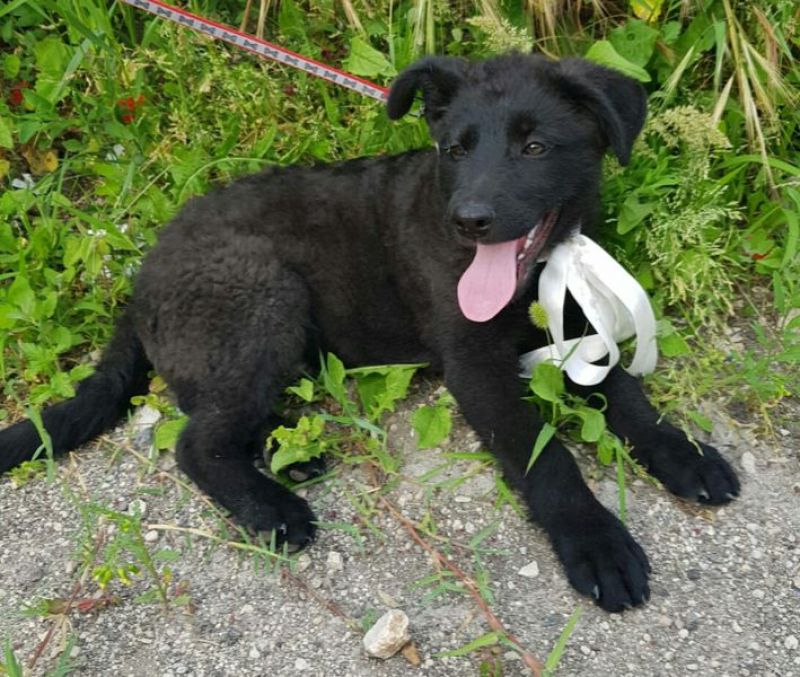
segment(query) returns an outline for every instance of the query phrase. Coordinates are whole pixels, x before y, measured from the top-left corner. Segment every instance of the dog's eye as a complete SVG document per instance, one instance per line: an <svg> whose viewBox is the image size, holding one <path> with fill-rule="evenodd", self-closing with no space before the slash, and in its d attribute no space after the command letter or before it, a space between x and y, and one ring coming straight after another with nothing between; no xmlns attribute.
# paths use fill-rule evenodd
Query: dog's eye
<svg viewBox="0 0 800 677"><path fill-rule="evenodd" d="M534 141L527 144L523 149L522 154L528 156L539 156L544 154L548 149L545 145L539 142Z"/></svg>
<svg viewBox="0 0 800 677"><path fill-rule="evenodd" d="M445 149L445 151L451 158L455 159L459 159L463 158L467 155L467 151L462 145L458 144L452 144Z"/></svg>

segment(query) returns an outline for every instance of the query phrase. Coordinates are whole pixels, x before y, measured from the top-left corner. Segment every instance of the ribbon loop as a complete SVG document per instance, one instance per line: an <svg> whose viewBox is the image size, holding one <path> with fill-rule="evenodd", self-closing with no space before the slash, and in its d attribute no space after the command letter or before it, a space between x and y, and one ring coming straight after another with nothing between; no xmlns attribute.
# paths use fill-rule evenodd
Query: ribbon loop
<svg viewBox="0 0 800 677"><path fill-rule="evenodd" d="M519 358L523 376L530 377L535 365L544 361L552 361L558 364L575 383L589 386L599 384L620 360L618 343L635 335L636 346L633 358L626 370L636 376L651 373L655 368L657 357L655 318L646 293L634 278L602 248L583 234L578 232L552 250L539 280L539 301L547 313L552 344L524 354ZM565 340L563 326L564 303L567 290L572 294L596 333ZM608 360L606 365L595 364L602 359Z"/></svg>

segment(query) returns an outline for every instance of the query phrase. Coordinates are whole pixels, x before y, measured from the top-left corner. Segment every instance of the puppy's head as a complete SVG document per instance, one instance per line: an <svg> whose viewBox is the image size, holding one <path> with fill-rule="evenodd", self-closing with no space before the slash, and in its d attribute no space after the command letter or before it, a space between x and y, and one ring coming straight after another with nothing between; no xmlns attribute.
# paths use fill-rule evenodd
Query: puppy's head
<svg viewBox="0 0 800 677"><path fill-rule="evenodd" d="M475 63L449 57L428 57L407 68L393 83L387 103L389 118L396 119L408 112L417 93L421 91L426 119L439 151L439 173L441 188L448 205L448 221L457 242L476 249L476 262L484 248L494 256L502 250L507 260L514 253L517 292L525 285L533 265L540 255L579 225L592 222L597 206L602 155L609 147L624 165L647 114L645 90L635 81L616 72L581 59L566 59L554 62L537 55L513 54ZM486 248L503 243L505 247Z"/></svg>

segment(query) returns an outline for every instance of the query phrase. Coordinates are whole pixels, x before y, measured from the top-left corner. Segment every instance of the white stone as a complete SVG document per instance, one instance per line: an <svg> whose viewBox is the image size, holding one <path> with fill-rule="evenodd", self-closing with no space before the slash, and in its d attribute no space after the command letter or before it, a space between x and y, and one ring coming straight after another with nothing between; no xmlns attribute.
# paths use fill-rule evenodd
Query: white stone
<svg viewBox="0 0 800 677"><path fill-rule="evenodd" d="M337 572L342 571L344 567L343 558L340 552L334 551L329 551L326 562L326 568L331 572Z"/></svg>
<svg viewBox="0 0 800 677"><path fill-rule="evenodd" d="M145 542L150 543L154 543L159 540L160 533L156 530L150 530L145 533L144 538Z"/></svg>
<svg viewBox="0 0 800 677"><path fill-rule="evenodd" d="M403 611L397 609L393 609L382 615L363 638L363 645L367 653L372 656L383 659L388 659L400 650L411 639L408 631L409 619Z"/></svg>
<svg viewBox="0 0 800 677"><path fill-rule="evenodd" d="M297 572L301 573L308 569L312 562L312 561L309 555L303 552L296 560Z"/></svg>
<svg viewBox="0 0 800 677"><path fill-rule="evenodd" d="M756 461L754 456L750 451L745 451L741 456L740 461L742 467L748 475L755 475L757 472L756 465Z"/></svg>
<svg viewBox="0 0 800 677"><path fill-rule="evenodd" d="M518 574L524 577L534 578L539 575L539 567L537 562L538 561L534 560L518 570Z"/></svg>
<svg viewBox="0 0 800 677"><path fill-rule="evenodd" d="M796 650L800 644L800 640L794 635L788 635L784 641L784 645L787 650Z"/></svg>
<svg viewBox="0 0 800 677"><path fill-rule="evenodd" d="M294 667L296 671L302 671L306 670L310 667L308 661L301 657L295 660Z"/></svg>

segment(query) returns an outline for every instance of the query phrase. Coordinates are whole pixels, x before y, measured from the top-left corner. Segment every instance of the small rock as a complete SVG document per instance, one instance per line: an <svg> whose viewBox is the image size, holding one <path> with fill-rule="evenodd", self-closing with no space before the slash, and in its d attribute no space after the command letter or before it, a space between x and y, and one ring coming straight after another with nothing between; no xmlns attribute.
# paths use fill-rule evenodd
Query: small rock
<svg viewBox="0 0 800 677"><path fill-rule="evenodd" d="M788 635L784 641L784 645L787 650L796 650L800 644L800 640L794 635Z"/></svg>
<svg viewBox="0 0 800 677"><path fill-rule="evenodd" d="M464 495L458 495L453 499L457 503L466 503L471 502L471 497Z"/></svg>
<svg viewBox="0 0 800 677"><path fill-rule="evenodd" d="M295 660L294 667L295 671L302 671L306 670L310 667L308 661L301 657Z"/></svg>
<svg viewBox="0 0 800 677"><path fill-rule="evenodd" d="M130 426L131 435L134 446L141 448L150 446L153 436L155 426L161 418L161 413L150 405L145 405L138 408L131 421Z"/></svg>
<svg viewBox="0 0 800 677"><path fill-rule="evenodd" d="M755 457L751 452L745 451L741 456L740 460L742 468L744 469L746 473L750 475L754 475L757 473Z"/></svg>
<svg viewBox="0 0 800 677"><path fill-rule="evenodd" d="M341 553L334 551L329 551L326 562L326 567L329 572L337 572L342 571L344 567L343 560Z"/></svg>
<svg viewBox="0 0 800 677"><path fill-rule="evenodd" d="M732 624L732 628L734 632L738 633L742 633L743 631L742 627L738 624L738 622L734 620Z"/></svg>
<svg viewBox="0 0 800 677"><path fill-rule="evenodd" d="M144 538L145 542L150 543L154 543L159 540L160 533L156 530L150 530L145 533Z"/></svg>
<svg viewBox="0 0 800 677"><path fill-rule="evenodd" d="M296 563L298 573L301 573L308 569L312 562L312 561L309 555L304 553L297 558Z"/></svg>
<svg viewBox="0 0 800 677"><path fill-rule="evenodd" d="M127 511L129 515L137 515L142 518L146 517L147 511L147 505L144 500L137 498L130 501Z"/></svg>
<svg viewBox="0 0 800 677"><path fill-rule="evenodd" d="M539 576L539 567L536 559L523 567L518 571L518 574L524 577L533 578Z"/></svg>
<svg viewBox="0 0 800 677"><path fill-rule="evenodd" d="M685 639L689 636L689 632L687 628L684 628L680 629L678 634L681 639Z"/></svg>
<svg viewBox="0 0 800 677"><path fill-rule="evenodd" d="M692 672L696 672L699 668L698 664L694 663L690 663L685 666L687 670Z"/></svg>
<svg viewBox="0 0 800 677"><path fill-rule="evenodd" d="M700 580L701 576L701 573L699 569L694 568L687 570L686 574L688 579L694 581Z"/></svg>
<svg viewBox="0 0 800 677"><path fill-rule="evenodd" d="M251 647L248 654L249 658L255 660L259 659L261 655L257 648L253 646L254 647Z"/></svg>
<svg viewBox="0 0 800 677"><path fill-rule="evenodd" d="M393 609L382 615L363 638L363 645L367 653L372 656L383 659L388 659L400 650L411 639L408 631L409 619L403 611L397 609Z"/></svg>

